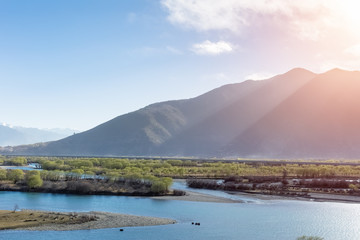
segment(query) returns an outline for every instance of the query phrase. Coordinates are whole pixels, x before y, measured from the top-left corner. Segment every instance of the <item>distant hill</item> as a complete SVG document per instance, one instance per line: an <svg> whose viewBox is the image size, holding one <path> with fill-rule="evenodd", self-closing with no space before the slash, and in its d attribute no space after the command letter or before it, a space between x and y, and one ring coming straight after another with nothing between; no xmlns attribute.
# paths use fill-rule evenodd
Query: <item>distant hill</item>
<svg viewBox="0 0 360 240"><path fill-rule="evenodd" d="M15 127L11 127L5 124L0 125L0 146L11 146L25 144L31 144L41 142L45 142L57 140L67 137L74 133L74 131L69 129L39 129L35 128Z"/></svg>
<svg viewBox="0 0 360 240"><path fill-rule="evenodd" d="M22 133L12 128L6 126L0 125L0 146L16 145L24 143L25 142L21 142L21 139L24 137Z"/></svg>
<svg viewBox="0 0 360 240"><path fill-rule="evenodd" d="M185 100L171 101L153 104L134 112L119 116L88 131L59 140L42 144L2 148L2 152L8 154L63 155L126 156L185 156L208 157L230 157L325 158L349 158L360 157L360 97L360 72L353 72L336 69L322 74L317 74L298 68L266 80L258 81L249 80L241 83L226 85L194 98Z"/></svg>

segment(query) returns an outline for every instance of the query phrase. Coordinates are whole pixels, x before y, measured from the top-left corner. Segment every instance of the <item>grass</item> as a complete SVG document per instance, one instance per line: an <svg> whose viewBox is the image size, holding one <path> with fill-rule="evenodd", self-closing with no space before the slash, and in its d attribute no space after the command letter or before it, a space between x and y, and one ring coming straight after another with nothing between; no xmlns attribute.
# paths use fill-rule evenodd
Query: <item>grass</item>
<svg viewBox="0 0 360 240"><path fill-rule="evenodd" d="M48 224L77 224L95 220L95 219L75 214L67 214L52 212L45 212L28 210L16 211L0 210L0 230L33 227Z"/></svg>

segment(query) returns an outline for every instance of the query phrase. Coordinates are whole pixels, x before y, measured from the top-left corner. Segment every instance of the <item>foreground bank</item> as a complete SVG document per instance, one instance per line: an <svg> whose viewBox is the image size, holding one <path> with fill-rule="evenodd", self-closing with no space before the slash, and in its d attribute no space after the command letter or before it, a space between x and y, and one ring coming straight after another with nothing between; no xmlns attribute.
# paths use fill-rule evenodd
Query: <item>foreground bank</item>
<svg viewBox="0 0 360 240"><path fill-rule="evenodd" d="M77 213L59 212L37 211L31 210L15 211L10 211L0 210L0 230L10 229L25 230L32 230L41 231L45 230L58 231L81 230L92 229L115 228L124 227L147 226L173 224L177 222L173 220L165 218L150 217L104 212L96 212L96 211Z"/></svg>

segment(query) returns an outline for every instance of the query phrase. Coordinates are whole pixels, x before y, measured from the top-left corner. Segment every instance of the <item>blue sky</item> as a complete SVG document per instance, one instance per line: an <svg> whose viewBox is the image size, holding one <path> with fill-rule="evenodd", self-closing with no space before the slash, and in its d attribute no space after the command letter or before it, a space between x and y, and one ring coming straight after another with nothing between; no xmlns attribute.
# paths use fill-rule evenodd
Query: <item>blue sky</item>
<svg viewBox="0 0 360 240"><path fill-rule="evenodd" d="M303 1L274 0L270 1L228 0L224 1L206 0L122 0L0 0L0 93L1 110L0 121L19 126L43 128L68 128L86 130L120 115L159 101L194 97L212 89L228 83L239 82L249 78L260 79L283 73L295 67L303 67L316 72L321 72L336 67L354 70L359 69L360 39L357 29L360 25L358 14L352 10L356 1L347 0Z"/></svg>

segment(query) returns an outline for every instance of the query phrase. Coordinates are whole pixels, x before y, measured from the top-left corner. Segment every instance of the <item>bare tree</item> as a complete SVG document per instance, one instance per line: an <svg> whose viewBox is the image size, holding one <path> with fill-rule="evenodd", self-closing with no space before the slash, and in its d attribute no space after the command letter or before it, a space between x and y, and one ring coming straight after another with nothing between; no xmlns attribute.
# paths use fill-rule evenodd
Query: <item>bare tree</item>
<svg viewBox="0 0 360 240"><path fill-rule="evenodd" d="M17 210L20 210L19 206L17 205L19 204L15 204L13 210L14 214Z"/></svg>

